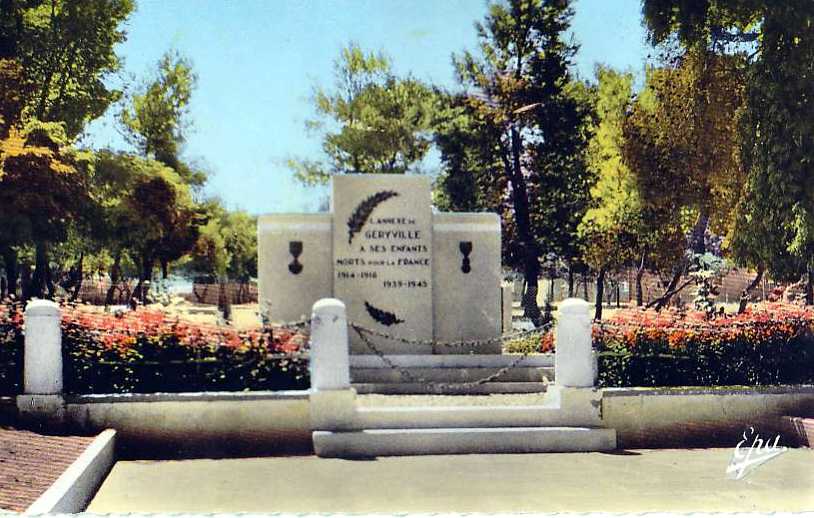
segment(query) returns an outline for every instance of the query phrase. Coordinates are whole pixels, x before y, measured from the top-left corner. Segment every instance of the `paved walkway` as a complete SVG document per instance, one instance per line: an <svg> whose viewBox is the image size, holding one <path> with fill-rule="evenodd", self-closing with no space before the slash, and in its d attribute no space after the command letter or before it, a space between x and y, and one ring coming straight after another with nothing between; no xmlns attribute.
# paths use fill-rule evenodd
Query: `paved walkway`
<svg viewBox="0 0 814 518"><path fill-rule="evenodd" d="M766 463L740 482L724 478L732 449L705 449L701 450L643 450L613 454L596 453L395 457L363 461L324 459L310 456L216 460L158 461L119 461L89 507L89 512L323 512L529 512L756 511L814 511L814 449L793 449Z"/></svg>

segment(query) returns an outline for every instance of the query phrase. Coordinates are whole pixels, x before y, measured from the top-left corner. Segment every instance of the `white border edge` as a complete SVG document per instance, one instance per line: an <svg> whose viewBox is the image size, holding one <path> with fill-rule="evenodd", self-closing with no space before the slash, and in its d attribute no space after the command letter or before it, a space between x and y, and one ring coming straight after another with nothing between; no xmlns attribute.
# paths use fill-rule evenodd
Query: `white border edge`
<svg viewBox="0 0 814 518"><path fill-rule="evenodd" d="M115 462L115 441L116 431L112 429L106 429L98 435L80 455L37 500L26 509L25 514L68 513L78 513L84 511Z"/></svg>

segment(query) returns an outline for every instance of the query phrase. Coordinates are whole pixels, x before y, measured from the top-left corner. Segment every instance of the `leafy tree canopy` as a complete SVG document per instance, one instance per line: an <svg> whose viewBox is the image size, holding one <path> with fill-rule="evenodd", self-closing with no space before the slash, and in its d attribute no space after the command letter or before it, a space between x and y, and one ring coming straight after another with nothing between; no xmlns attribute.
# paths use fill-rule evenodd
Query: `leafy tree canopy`
<svg viewBox="0 0 814 518"><path fill-rule="evenodd" d="M297 179L307 185L325 184L332 175L361 173L376 174L400 174L419 171L419 164L429 150L436 100L432 90L413 77L399 78L392 73L390 60L381 53L366 53L357 44L351 43L341 51L340 58L335 64L335 85L331 91L317 86L313 100L319 118L308 122L306 126L311 130L321 132L322 148L325 160L289 160L288 164Z"/></svg>
<svg viewBox="0 0 814 518"><path fill-rule="evenodd" d="M114 51L115 46L125 40L125 33L120 27L135 7L131 0L3 0L0 5L0 60L14 60L25 73L16 87L24 98L24 117L49 122L63 122L67 136L73 138L81 132L86 124L102 115L108 107L120 97L122 93L105 85L105 79L120 68L120 61Z"/></svg>

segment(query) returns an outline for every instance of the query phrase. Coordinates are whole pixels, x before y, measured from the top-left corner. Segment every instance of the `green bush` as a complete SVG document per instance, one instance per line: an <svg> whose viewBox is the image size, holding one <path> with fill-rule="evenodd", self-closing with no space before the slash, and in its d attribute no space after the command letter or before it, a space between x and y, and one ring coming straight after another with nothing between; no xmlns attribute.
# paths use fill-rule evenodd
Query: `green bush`
<svg viewBox="0 0 814 518"><path fill-rule="evenodd" d="M598 353L598 386L605 387L710 386L801 384L814 383L814 335L812 331L812 320L808 314L775 312L770 315L754 315L690 325L677 321L636 325L594 331L594 346Z"/></svg>

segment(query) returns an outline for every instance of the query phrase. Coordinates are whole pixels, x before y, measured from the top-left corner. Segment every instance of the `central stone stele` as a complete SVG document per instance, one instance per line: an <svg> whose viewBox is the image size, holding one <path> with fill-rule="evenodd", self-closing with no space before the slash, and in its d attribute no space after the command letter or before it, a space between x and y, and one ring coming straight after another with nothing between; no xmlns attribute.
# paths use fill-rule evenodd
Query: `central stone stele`
<svg viewBox="0 0 814 518"><path fill-rule="evenodd" d="M271 322L294 321L308 315L314 302L325 297L338 298L346 304L349 322L395 337L409 339L411 343L371 335L370 340L380 352L388 354L498 354L502 351L499 337L502 331L500 218L492 213L434 213L431 206L431 189L429 177L386 175L346 175L332 178L331 212L312 214L274 214L261 216L258 223L259 297L261 309ZM375 352L351 329L351 354L367 354ZM482 344L466 347L449 347L442 343L462 340L482 340Z"/></svg>

